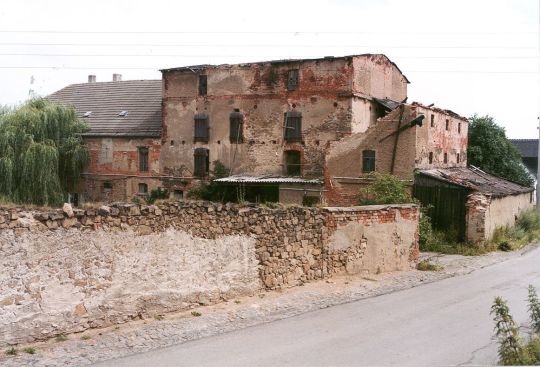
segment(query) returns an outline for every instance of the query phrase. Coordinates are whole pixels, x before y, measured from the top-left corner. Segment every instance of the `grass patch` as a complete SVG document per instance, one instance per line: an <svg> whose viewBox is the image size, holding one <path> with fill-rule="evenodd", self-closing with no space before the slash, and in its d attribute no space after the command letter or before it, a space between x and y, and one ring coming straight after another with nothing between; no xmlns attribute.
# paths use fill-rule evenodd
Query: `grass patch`
<svg viewBox="0 0 540 367"><path fill-rule="evenodd" d="M35 348L31 347L26 347L23 349L23 353L24 352L28 354L35 354L36 351Z"/></svg>
<svg viewBox="0 0 540 367"><path fill-rule="evenodd" d="M18 350L16 348L12 347L8 349L5 352L6 355L10 356L14 356L18 354Z"/></svg>
<svg viewBox="0 0 540 367"><path fill-rule="evenodd" d="M91 338L91 336L89 335L84 335L79 339L84 340L90 340Z"/></svg>
<svg viewBox="0 0 540 367"><path fill-rule="evenodd" d="M239 304L242 302L239 300L235 300L234 302L235 304Z"/></svg>
<svg viewBox="0 0 540 367"><path fill-rule="evenodd" d="M439 271L443 270L443 267L440 265L429 262L431 261L425 260L421 260L417 265L417 270L424 271Z"/></svg>
<svg viewBox="0 0 540 367"><path fill-rule="evenodd" d="M56 342L63 342L68 340L68 337L67 336L63 334L60 334L55 337Z"/></svg>
<svg viewBox="0 0 540 367"><path fill-rule="evenodd" d="M201 313L197 311L193 311L192 310L191 315L195 317L199 317L202 316L202 313Z"/></svg>

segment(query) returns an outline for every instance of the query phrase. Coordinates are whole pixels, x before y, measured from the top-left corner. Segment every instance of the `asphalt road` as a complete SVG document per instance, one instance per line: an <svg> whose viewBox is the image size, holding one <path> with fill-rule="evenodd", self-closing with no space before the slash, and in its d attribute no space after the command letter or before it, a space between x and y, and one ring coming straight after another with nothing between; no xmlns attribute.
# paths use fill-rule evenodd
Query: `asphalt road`
<svg viewBox="0 0 540 367"><path fill-rule="evenodd" d="M540 248L536 248L516 258L471 273L418 287L309 313L303 315L167 348L102 363L96 366L124 367L207 366L384 366L392 365L417 366L493 365L497 360L497 345L493 337L493 324L490 308L495 296L501 296L507 300L514 318L520 323L527 323L526 300L528 283L540 290Z"/></svg>

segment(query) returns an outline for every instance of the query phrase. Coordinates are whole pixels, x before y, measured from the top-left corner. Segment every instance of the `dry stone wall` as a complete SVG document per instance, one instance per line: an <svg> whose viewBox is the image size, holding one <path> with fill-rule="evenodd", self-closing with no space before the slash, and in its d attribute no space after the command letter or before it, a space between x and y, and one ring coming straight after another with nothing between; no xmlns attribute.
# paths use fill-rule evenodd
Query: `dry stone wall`
<svg viewBox="0 0 540 367"><path fill-rule="evenodd" d="M218 302L265 289L269 290L292 286L342 273L357 274L410 269L418 259L418 208L413 205L375 206L344 208L272 208L201 202L178 202L146 206L123 204L84 209L73 209L68 205L56 210L0 209L0 344L20 343L49 338L55 335L109 325Z"/></svg>

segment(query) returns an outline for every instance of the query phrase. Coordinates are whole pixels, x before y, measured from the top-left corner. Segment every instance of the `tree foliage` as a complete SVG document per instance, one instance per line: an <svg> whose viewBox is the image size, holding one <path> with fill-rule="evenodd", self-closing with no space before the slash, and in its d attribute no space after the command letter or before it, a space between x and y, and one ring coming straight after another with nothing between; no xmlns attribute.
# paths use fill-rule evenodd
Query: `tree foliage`
<svg viewBox="0 0 540 367"><path fill-rule="evenodd" d="M517 149L506 137L505 129L496 124L493 118L489 116L481 116L475 115L470 118L469 132L468 157L468 163L478 167L487 172L496 175L525 186L532 186L533 179L521 161L520 155Z"/></svg>
<svg viewBox="0 0 540 367"><path fill-rule="evenodd" d="M16 202L40 205L58 205L65 199L66 193L76 187L82 170L87 163L89 155L80 135L88 126L78 118L74 109L54 104L44 99L33 99L15 109L1 109L0 114L0 195Z"/></svg>
<svg viewBox="0 0 540 367"><path fill-rule="evenodd" d="M360 191L360 204L364 205L383 204L390 204L411 203L414 201L411 196L404 182L397 177L392 175L376 173L375 172L368 175L373 179L373 183Z"/></svg>

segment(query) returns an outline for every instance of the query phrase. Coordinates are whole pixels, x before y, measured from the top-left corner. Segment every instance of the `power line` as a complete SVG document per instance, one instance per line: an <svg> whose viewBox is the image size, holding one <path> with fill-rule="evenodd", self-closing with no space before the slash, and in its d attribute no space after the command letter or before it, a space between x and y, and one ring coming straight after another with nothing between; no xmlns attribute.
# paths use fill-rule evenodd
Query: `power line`
<svg viewBox="0 0 540 367"><path fill-rule="evenodd" d="M29 43L7 42L0 42L0 45L7 46L60 46L93 47L182 47L264 47L277 47L282 48L287 47L296 48L300 47L305 48L344 48L348 47L363 48L376 48L380 49L384 48L407 49L534 49L538 47L520 46L487 46L483 45L471 46L453 46L425 45L421 46L415 45L392 45L388 46L374 45L338 45L334 44L320 45L314 45L260 44L181 44L131 43Z"/></svg>
<svg viewBox="0 0 540 367"><path fill-rule="evenodd" d="M246 55L232 54L227 55L225 54L206 54L202 55L194 54L60 54L38 53L0 53L0 56L22 56L45 57L181 57L185 58L198 57L246 57ZM410 59L487 59L491 60L498 59L539 59L540 56L393 56L393 58ZM291 57L306 58L316 58L321 56L319 55L300 55ZM274 56L259 56L265 58L271 58Z"/></svg>
<svg viewBox="0 0 540 367"><path fill-rule="evenodd" d="M301 35L308 34L312 35L329 34L398 34L433 35L487 35L530 34L536 34L536 31L495 31L473 32L437 32L391 31L86 31L64 30L0 30L0 33L42 34L137 34L135 35L144 34L259 34L268 34L273 35L278 34L291 35Z"/></svg>

